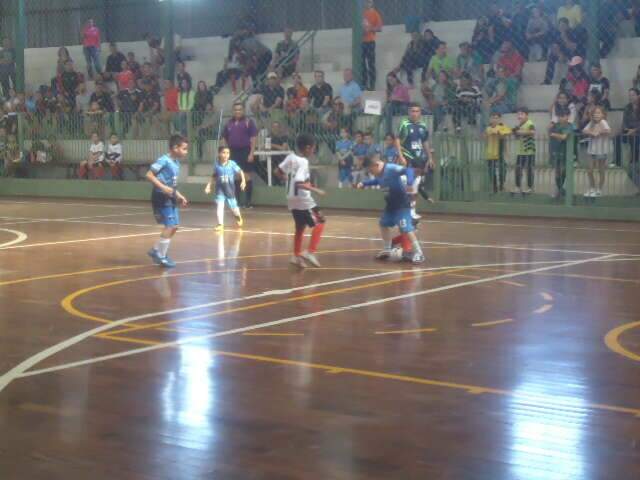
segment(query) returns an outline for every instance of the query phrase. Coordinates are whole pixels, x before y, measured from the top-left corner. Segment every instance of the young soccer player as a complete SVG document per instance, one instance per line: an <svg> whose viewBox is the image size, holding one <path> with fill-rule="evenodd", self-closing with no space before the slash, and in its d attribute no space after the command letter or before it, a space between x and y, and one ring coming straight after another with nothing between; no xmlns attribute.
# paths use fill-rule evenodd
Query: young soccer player
<svg viewBox="0 0 640 480"><path fill-rule="evenodd" d="M573 127L569 120L570 112L568 108L564 107L560 107L556 109L557 122L552 124L549 129L550 142L549 146L551 161L555 168L556 193L552 196L555 198L563 197L566 193L564 187L566 176L567 148L567 142L573 131Z"/></svg>
<svg viewBox="0 0 640 480"><path fill-rule="evenodd" d="M112 179L116 179L123 180L122 157L123 149L122 151L122 146L117 135L113 133L110 137L110 142L107 148L106 160L110 167Z"/></svg>
<svg viewBox="0 0 640 480"><path fill-rule="evenodd" d="M406 234L411 242L413 253L411 261L415 264L423 263L425 260L423 252L415 234L415 230L411 213L410 199L407 193L407 188L403 178L406 174L406 168L399 165L387 163L378 157L368 163L368 168L374 179L361 182L357 188L376 185L388 190L386 198L386 206L379 223L384 246L382 251L377 254L376 258L382 260L390 259L392 252L392 228L397 226L402 234Z"/></svg>
<svg viewBox="0 0 640 480"><path fill-rule="evenodd" d="M489 181L494 193L503 192L506 174L505 150L505 138L511 134L512 130L502 123L502 117L500 112L494 112L490 114L489 125L485 131L485 136L487 143L486 152Z"/></svg>
<svg viewBox="0 0 640 480"><path fill-rule="evenodd" d="M354 143L351 139L347 128L340 128L340 139L336 143L336 157L338 161L339 174L338 188L349 187L352 185L353 153L353 149Z"/></svg>
<svg viewBox="0 0 640 480"><path fill-rule="evenodd" d="M234 160L230 160L230 151L229 147L223 146L218 147L218 162L214 165L214 169L210 180L205 187L205 192L208 196L212 190L212 183L215 182L215 199L217 206L217 218L218 224L215 229L217 231L224 231L224 207L226 202L231 210L236 219L237 227L242 227L243 223L243 219L240 212L235 194L235 179L237 175L241 178L240 187L243 192L246 187L246 180L243 172Z"/></svg>
<svg viewBox="0 0 640 480"><path fill-rule="evenodd" d="M96 178L96 176L101 176L103 172L99 172L96 174L96 168L102 169L102 165L105 157L104 148L104 144L100 139L98 133L94 132L91 136L91 145L89 150L89 154L86 160L82 161L79 166L79 177L82 179Z"/></svg>
<svg viewBox="0 0 640 480"><path fill-rule="evenodd" d="M583 195L586 197L600 197L602 194L602 189L604 185L606 173L607 159L610 152L610 139L611 129L606 119L606 112L603 107L598 106L593 109L590 121L582 131L589 139L589 144L587 152L590 157L588 168L588 174L590 189ZM599 185L596 190L594 171L597 168L599 172Z"/></svg>
<svg viewBox="0 0 640 480"><path fill-rule="evenodd" d="M536 150L535 135L535 126L529 118L529 113L527 108L519 108L517 114L518 124L513 130L513 134L518 138L518 149L516 171L515 173L516 187L512 193L516 193L527 194L532 193L534 184L534 170ZM522 178L524 169L526 169L527 175L527 187L522 189Z"/></svg>
<svg viewBox="0 0 640 480"><path fill-rule="evenodd" d="M314 137L309 134L300 134L296 140L297 154L290 154L278 167L277 174L282 177L286 177L287 199L288 207L292 214L295 223L294 254L290 261L300 268L305 268L309 264L316 267L321 267L315 255L324 229L325 219L310 193L314 192L324 196L324 191L313 186L310 181L309 157L313 154L316 143ZM312 228L311 238L307 251L302 250L304 232L307 226Z"/></svg>
<svg viewBox="0 0 640 480"><path fill-rule="evenodd" d="M154 214L156 221L164 226L159 239L148 254L156 264L166 268L172 268L176 265L167 255L171 240L177 231L179 224L179 215L178 204L185 207L189 202L177 189L177 184L180 168L180 161L188 156L188 140L180 135L171 135L169 142L169 152L156 160L151 166L145 177L153 184L151 200Z"/></svg>

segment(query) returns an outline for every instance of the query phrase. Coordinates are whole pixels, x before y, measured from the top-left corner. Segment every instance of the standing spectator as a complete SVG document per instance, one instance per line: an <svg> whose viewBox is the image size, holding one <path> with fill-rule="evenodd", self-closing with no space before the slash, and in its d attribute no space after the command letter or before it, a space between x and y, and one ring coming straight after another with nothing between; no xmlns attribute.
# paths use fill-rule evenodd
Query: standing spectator
<svg viewBox="0 0 640 480"><path fill-rule="evenodd" d="M111 113L115 111L115 109L112 98L111 91L110 93L102 81L95 84L95 92L92 94L90 99L91 103L95 102L99 105L101 110L105 112Z"/></svg>
<svg viewBox="0 0 640 480"><path fill-rule="evenodd" d="M575 3L575 0L566 0L563 6L559 7L556 18L559 20L563 18L567 19L569 24L569 28L573 29L582 23L582 10L581 6Z"/></svg>
<svg viewBox="0 0 640 480"><path fill-rule="evenodd" d="M162 48L162 43L160 39L146 33L142 36L147 41L149 48L149 62L154 73L159 74L161 69L165 62L163 49Z"/></svg>
<svg viewBox="0 0 640 480"><path fill-rule="evenodd" d="M300 52L296 43L292 38L293 31L287 27L284 31L284 39L277 44L275 52L274 69L282 79L284 79L292 75L296 70Z"/></svg>
<svg viewBox="0 0 640 480"><path fill-rule="evenodd" d="M163 125L169 135L172 125L175 125L177 130L178 120L178 112L180 111L178 99L179 97L179 90L171 80L164 80L164 91L163 96L164 108L161 114Z"/></svg>
<svg viewBox="0 0 640 480"><path fill-rule="evenodd" d="M405 72L408 84L413 86L414 82L414 71L419 68L425 69L426 60L424 56L426 45L425 41L418 31L411 34L411 40L406 48L400 63L392 72L396 74L402 70Z"/></svg>
<svg viewBox="0 0 640 480"><path fill-rule="evenodd" d="M142 67L140 80L142 80L151 84L154 91L159 92L159 78L157 74L153 70L152 64L148 62L145 62ZM193 85L189 84L189 89L191 89Z"/></svg>
<svg viewBox="0 0 640 480"><path fill-rule="evenodd" d="M436 84L433 88L433 101L431 105L431 109L434 117L434 130L437 130L444 122L446 118L446 115L452 111L456 100L456 86L452 79L445 69L441 69L438 76L438 80Z"/></svg>
<svg viewBox="0 0 640 480"><path fill-rule="evenodd" d="M126 62L127 60L124 54L118 50L116 43L112 42L109 44L110 54L107 58L105 73L104 72L103 77L107 80L115 80L118 73L123 72L123 62Z"/></svg>
<svg viewBox="0 0 640 480"><path fill-rule="evenodd" d="M629 103L625 108L623 115L622 132L623 136L622 141L629 144L630 152L630 156L629 169L628 173L635 186L640 189L640 91L634 87L629 90ZM618 141L618 151L620 151L620 146ZM623 162L616 162L620 165Z"/></svg>
<svg viewBox="0 0 640 480"><path fill-rule="evenodd" d="M432 79L438 79L440 72L444 71L448 76L452 76L454 72L456 64L453 58L448 55L447 50L447 43L442 41L438 45L435 55L430 60L427 71L427 78Z"/></svg>
<svg viewBox="0 0 640 480"><path fill-rule="evenodd" d="M564 197L566 193L564 187L566 176L567 150L567 143L574 129L573 125L569 121L569 117L570 113L568 109L561 107L556 112L558 121L552 124L549 129L549 150L551 162L555 169L556 192L554 198Z"/></svg>
<svg viewBox="0 0 640 480"><path fill-rule="evenodd" d="M491 3L489 7L489 16L488 18L489 26L493 33L493 38L494 46L498 46L502 45L504 41L510 39L511 20L507 14L495 3Z"/></svg>
<svg viewBox="0 0 640 480"><path fill-rule="evenodd" d="M563 17L559 19L557 28L550 33L549 40L550 48L548 56L545 79L543 84L548 85L552 83L555 72L556 63L560 61L564 63L575 57L582 57L586 54L587 32L583 27L577 26L573 31L569 26L569 20Z"/></svg>
<svg viewBox="0 0 640 480"><path fill-rule="evenodd" d="M183 61L179 61L175 63L176 67L176 79L178 85L182 85L183 81L187 81L189 86L190 91L193 87L193 83L191 75L186 71L186 66Z"/></svg>
<svg viewBox="0 0 640 480"><path fill-rule="evenodd" d="M362 99L363 93L361 88L353 78L353 73L352 69L345 69L343 74L344 82L345 82L340 89L340 97L345 106L346 113L356 112L362 110Z"/></svg>
<svg viewBox="0 0 640 480"><path fill-rule="evenodd" d="M606 111L601 107L596 107L593 111L589 122L582 132L589 138L589 145L587 151L590 157L588 168L589 190L583 195L586 197L600 197L605 182L607 159L610 152L610 142L609 138L611 130L606 119ZM599 180L598 187L596 189L594 171L597 167L599 174Z"/></svg>
<svg viewBox="0 0 640 480"><path fill-rule="evenodd" d="M101 46L100 31L93 19L88 19L81 33L83 50L86 61L88 74L90 79L94 80L94 67L97 74L102 72L100 58L100 50Z"/></svg>
<svg viewBox="0 0 640 480"><path fill-rule="evenodd" d="M381 15L375 8L373 0L365 0L365 9L363 13L363 20L362 55L362 80L364 88L368 90L374 91L376 86L376 34L382 30L383 22Z"/></svg>
<svg viewBox="0 0 640 480"><path fill-rule="evenodd" d="M557 95L555 101L551 107L550 111L552 124L558 123L558 110L568 110L568 119L569 123L575 127L577 124L577 109L575 103L571 100L566 92L560 91Z"/></svg>
<svg viewBox="0 0 640 480"><path fill-rule="evenodd" d="M244 92L246 85L246 79L247 77L243 66L240 60L240 54L236 51L234 51L231 59L225 57L223 69L217 73L215 85L212 88L212 94L217 95L230 79L231 82L233 95L237 95L237 79L241 77L242 81L241 87Z"/></svg>
<svg viewBox="0 0 640 480"><path fill-rule="evenodd" d="M520 54L512 45L511 41L508 40L503 42L499 53L500 54L496 65L504 67L506 76L509 78L513 78L520 81L522 77L522 72L525 62L524 58Z"/></svg>
<svg viewBox="0 0 640 480"><path fill-rule="evenodd" d="M549 27L546 17L544 17L540 8L534 7L531 11L531 16L527 25L525 35L528 46L529 54L529 61L536 62L542 60L546 54L547 42Z"/></svg>
<svg viewBox="0 0 640 480"><path fill-rule="evenodd" d="M566 86L561 83L561 89L569 92L578 103L586 104L586 102L590 80L589 76L584 69L583 58L577 56L572 58L569 64L569 71L565 82L563 82Z"/></svg>
<svg viewBox="0 0 640 480"><path fill-rule="evenodd" d="M62 74L65 70L65 66L68 60L72 60L69 53L68 49L65 47L60 47L57 52L57 56L56 73L55 78L52 79L51 83L51 87L57 92L62 90L61 80Z"/></svg>
<svg viewBox="0 0 640 480"><path fill-rule="evenodd" d="M404 113L407 109L410 99L409 91L406 85L403 84L395 73L392 72L387 75L387 102L390 103L392 115L399 115Z"/></svg>
<svg viewBox="0 0 640 480"><path fill-rule="evenodd" d="M246 117L244 107L240 102L233 105L233 118L228 121L223 130L222 137L223 144L229 147L231 151L231 158L236 161L246 175L247 184L245 191L245 200L240 202L241 206L248 208L252 208L252 186L253 172L255 171L254 154L258 131L254 121ZM239 184L236 184L236 193L241 191ZM240 195L237 196L241 199Z"/></svg>
<svg viewBox="0 0 640 480"><path fill-rule="evenodd" d="M590 92L594 90L598 91L600 93L602 106L604 106L606 110L610 110L611 106L609 98L610 88L610 83L608 79L603 76L601 64L594 63L591 67L591 75L588 90Z"/></svg>
<svg viewBox="0 0 640 480"><path fill-rule="evenodd" d="M197 84L193 109L196 112L205 112L208 105L213 103L213 99L211 93L208 88L204 81L199 81Z"/></svg>
<svg viewBox="0 0 640 480"><path fill-rule="evenodd" d="M482 64L486 64L490 63L492 55L495 50L495 43L493 31L490 27L488 17L482 16L477 20L472 37L472 47L479 55Z"/></svg>
<svg viewBox="0 0 640 480"><path fill-rule="evenodd" d="M517 162L515 175L516 185L516 189L511 193L520 193L527 194L532 193L534 184L534 175L536 148L535 135L535 125L529 118L529 111L525 108L518 109L518 125L511 130L518 140ZM526 170L527 176L527 187L522 189L522 178L524 170Z"/></svg>
<svg viewBox="0 0 640 480"><path fill-rule="evenodd" d="M270 49L254 37L250 37L245 39L240 43L239 48L242 56L246 57L247 62L250 66L250 70L254 88L256 88L263 82L265 73L266 73L272 61L273 54Z"/></svg>
<svg viewBox="0 0 640 480"><path fill-rule="evenodd" d="M461 77L466 74L470 75L473 82L477 85L482 85L484 81L484 69L482 60L479 54L473 50L471 44L468 42L464 42L459 45L460 53L456 60L456 77Z"/></svg>
<svg viewBox="0 0 640 480"><path fill-rule="evenodd" d="M65 70L61 77L61 81L62 91L60 92L68 103L75 109L75 101L78 88L82 82L82 78L79 73L75 71L73 62L69 60L65 66Z"/></svg>
<svg viewBox="0 0 640 480"><path fill-rule="evenodd" d="M579 122L580 129L584 129L592 119L592 115L596 108L600 108L603 107L601 94L597 90L593 90L588 93L586 103L582 108L580 115L580 124Z"/></svg>
<svg viewBox="0 0 640 480"><path fill-rule="evenodd" d="M272 72L267 75L267 82L260 90L258 95L252 107L254 112L259 113L270 113L275 109L283 109L284 104L285 92L283 88L279 83L279 79L276 73Z"/></svg>
<svg viewBox="0 0 640 480"><path fill-rule="evenodd" d="M137 121L135 127L140 135L140 129L142 129L142 134L146 137L152 136L155 132L155 125L157 121L157 115L160 111L161 103L160 97L156 90L154 90L152 84L145 80L141 81L142 90L138 95L138 113L136 116Z"/></svg>
<svg viewBox="0 0 640 480"><path fill-rule="evenodd" d="M512 15L509 38L517 51L525 58L529 58L529 43L527 37L527 30L530 22L531 14L524 0L518 0L515 5L515 9Z"/></svg>
<svg viewBox="0 0 640 480"><path fill-rule="evenodd" d="M9 39L6 37L3 41L3 47L0 51L0 83L2 87L3 94L6 96L10 88L16 88L16 77L15 54L15 49L12 47Z"/></svg>
<svg viewBox="0 0 640 480"><path fill-rule="evenodd" d="M458 133L461 129L462 119L466 118L469 125L476 125L476 117L479 112L479 102L482 98L482 94L478 87L473 84L471 75L465 72L460 79L460 84L456 92L456 99L453 116L454 124Z"/></svg>
<svg viewBox="0 0 640 480"><path fill-rule="evenodd" d="M505 140L513 131L502 122L502 115L498 112L492 112L489 118L489 125L486 129L483 136L486 140L486 158L487 162L489 183L492 188L494 193L502 192L504 189L504 185L506 177L505 144Z"/></svg>
<svg viewBox="0 0 640 480"><path fill-rule="evenodd" d="M184 78L182 82L179 86L178 102L180 111L178 128L181 133L186 136L188 122L187 117L194 108L195 98L195 92L187 80Z"/></svg>
<svg viewBox="0 0 640 480"><path fill-rule="evenodd" d="M337 163L338 163L338 188L349 187L352 185L353 153L352 149L353 149L354 142L351 140L349 131L345 128L340 128L340 140L337 141L335 146Z"/></svg>
<svg viewBox="0 0 640 480"><path fill-rule="evenodd" d="M333 89L331 85L325 82L324 72L315 70L314 75L315 84L309 89L309 96L312 107L319 111L322 114L327 112L331 107L331 103L333 95Z"/></svg>

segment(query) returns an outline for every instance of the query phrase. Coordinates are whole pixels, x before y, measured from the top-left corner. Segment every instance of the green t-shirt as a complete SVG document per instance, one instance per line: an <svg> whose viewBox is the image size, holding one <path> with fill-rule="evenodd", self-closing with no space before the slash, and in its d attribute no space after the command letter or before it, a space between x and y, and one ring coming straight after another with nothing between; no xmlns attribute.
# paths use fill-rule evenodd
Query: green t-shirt
<svg viewBox="0 0 640 480"><path fill-rule="evenodd" d="M562 160L566 158L567 146L567 140L560 140L554 137L550 137L550 141L549 148L551 158L559 160ZM573 127L570 123L564 124L556 123L550 128L550 133L553 133L565 135L571 135L573 132Z"/></svg>
<svg viewBox="0 0 640 480"><path fill-rule="evenodd" d="M517 155L535 155L536 151L536 145L534 136L518 136L518 150ZM535 131L535 126L529 118L524 124L520 125L513 130L515 131Z"/></svg>
<svg viewBox="0 0 640 480"><path fill-rule="evenodd" d="M441 58L435 55L431 59L428 68L432 70L437 78L441 70L444 69L447 73L451 74L455 68L456 64L454 59L447 55Z"/></svg>

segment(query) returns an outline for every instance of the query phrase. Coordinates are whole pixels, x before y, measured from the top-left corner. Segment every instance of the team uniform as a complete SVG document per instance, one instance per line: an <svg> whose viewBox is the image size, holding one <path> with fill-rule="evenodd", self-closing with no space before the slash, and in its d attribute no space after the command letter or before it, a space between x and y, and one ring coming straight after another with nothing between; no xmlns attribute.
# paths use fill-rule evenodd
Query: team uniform
<svg viewBox="0 0 640 480"><path fill-rule="evenodd" d="M398 137L400 141L403 156L408 162L410 166L419 169L424 170L428 159L428 152L425 152L424 145L429 139L429 132L426 123L420 121L415 123L408 119L404 119L399 128Z"/></svg>
<svg viewBox="0 0 640 480"><path fill-rule="evenodd" d="M222 230L224 222L224 205L227 204L236 218L237 226L242 226L243 222L236 196L235 180L237 175L242 172L240 167L234 160L229 160L224 164L215 162L213 175L216 180L214 197L217 205L217 215L218 225L217 230Z"/></svg>
<svg viewBox="0 0 640 480"><path fill-rule="evenodd" d="M413 224L411 213L410 199L407 190L407 185L409 181L407 168L395 164L385 163L384 169L381 175L374 179L362 182L364 186L379 186L387 191L385 209L380 219L380 226L387 228L398 227L402 233L414 232L415 228Z"/></svg>
<svg viewBox="0 0 640 480"><path fill-rule="evenodd" d="M151 200L154 215L158 224L162 224L166 227L175 227L179 225L179 212L175 196L168 196L163 192L154 186L152 191ZM157 160L151 165L150 169L159 181L166 186L173 188L174 192L177 190L177 180L179 176L180 168L180 164L169 155L165 154Z"/></svg>
<svg viewBox="0 0 640 480"><path fill-rule="evenodd" d="M278 167L287 177L286 187L288 207L292 214L295 224L294 255L291 262L304 268L304 259L316 266L320 266L313 255L317 249L325 223L325 219L312 196L310 191L298 185L310 182L310 172L308 159L290 153ZM306 227L313 228L309 247L307 252L302 251L303 234Z"/></svg>

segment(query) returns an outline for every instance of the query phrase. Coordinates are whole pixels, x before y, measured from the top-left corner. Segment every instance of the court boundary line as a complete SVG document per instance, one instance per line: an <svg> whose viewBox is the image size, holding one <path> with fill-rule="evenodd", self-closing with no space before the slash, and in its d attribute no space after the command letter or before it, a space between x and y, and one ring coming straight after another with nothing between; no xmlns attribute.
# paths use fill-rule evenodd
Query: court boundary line
<svg viewBox="0 0 640 480"><path fill-rule="evenodd" d="M24 360L12 368L0 377L0 393L13 381L24 376L34 376L37 372L42 374L95 363L190 343L195 341L232 335L279 325L287 324L310 318L363 308L371 306L450 290L458 288L502 280L539 272L569 267L617 256L612 254L598 257L567 262L557 265L543 267L460 283L363 302L281 319L206 335L190 337L180 340L131 350L81 361L64 364L44 369L28 372L29 369L48 358L77 344L95 335L109 330L124 323L129 323L133 321L131 317L122 319L114 323L102 325L84 332L54 345Z"/></svg>
<svg viewBox="0 0 640 480"><path fill-rule="evenodd" d="M0 231L7 232L16 236L14 239L1 244L0 245L0 249L11 247L11 246L22 243L28 239L28 235L26 233L19 231L10 229L0 228Z"/></svg>

